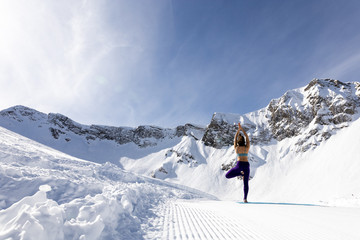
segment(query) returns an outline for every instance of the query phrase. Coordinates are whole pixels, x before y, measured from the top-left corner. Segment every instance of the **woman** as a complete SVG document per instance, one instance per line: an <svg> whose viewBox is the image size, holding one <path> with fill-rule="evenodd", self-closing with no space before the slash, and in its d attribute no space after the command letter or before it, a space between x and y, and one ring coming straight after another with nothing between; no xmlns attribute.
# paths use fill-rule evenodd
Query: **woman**
<svg viewBox="0 0 360 240"><path fill-rule="evenodd" d="M237 176L241 176L243 177L244 187L244 202L247 203L247 197L249 188L248 184L250 172L250 166L248 160L248 154L250 146L250 143L248 135L239 123L238 125L239 127L234 139L234 146L237 156L237 165L226 173L226 178L232 178ZM246 142L244 138L240 133L241 130L244 134L246 139Z"/></svg>

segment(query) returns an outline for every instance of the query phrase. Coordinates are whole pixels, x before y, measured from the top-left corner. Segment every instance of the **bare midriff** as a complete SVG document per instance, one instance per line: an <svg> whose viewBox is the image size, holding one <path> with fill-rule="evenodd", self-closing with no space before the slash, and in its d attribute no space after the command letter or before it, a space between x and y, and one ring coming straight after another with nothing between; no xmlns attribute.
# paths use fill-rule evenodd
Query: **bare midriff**
<svg viewBox="0 0 360 240"><path fill-rule="evenodd" d="M246 156L238 156L238 161L244 162L248 162L248 157Z"/></svg>
<svg viewBox="0 0 360 240"><path fill-rule="evenodd" d="M239 154L245 154L247 155L248 153L248 149L245 148L247 147L244 147L238 146L236 150L236 153ZM241 156L237 156L237 161L246 162L248 162L248 156Z"/></svg>

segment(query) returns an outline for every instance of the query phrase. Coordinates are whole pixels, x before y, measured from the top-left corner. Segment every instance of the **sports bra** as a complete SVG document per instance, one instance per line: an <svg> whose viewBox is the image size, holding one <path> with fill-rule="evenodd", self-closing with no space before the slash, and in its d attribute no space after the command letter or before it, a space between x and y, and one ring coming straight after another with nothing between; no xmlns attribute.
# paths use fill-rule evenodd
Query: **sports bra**
<svg viewBox="0 0 360 240"><path fill-rule="evenodd" d="M241 157L242 156L248 156L248 154L246 153L237 153L237 156Z"/></svg>

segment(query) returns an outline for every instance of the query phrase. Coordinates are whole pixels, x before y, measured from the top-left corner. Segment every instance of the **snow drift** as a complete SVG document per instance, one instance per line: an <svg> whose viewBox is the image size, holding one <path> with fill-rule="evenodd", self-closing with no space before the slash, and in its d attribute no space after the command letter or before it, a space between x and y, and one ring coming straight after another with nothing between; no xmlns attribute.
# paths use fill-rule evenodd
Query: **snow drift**
<svg viewBox="0 0 360 240"><path fill-rule="evenodd" d="M0 127L0 180L1 184L0 193L0 220L0 239L132 239L140 239L145 234L151 232L151 219L158 217L153 210L171 199L214 198L211 196L192 189L127 172L110 163L100 164L93 163L75 158L40 144Z"/></svg>

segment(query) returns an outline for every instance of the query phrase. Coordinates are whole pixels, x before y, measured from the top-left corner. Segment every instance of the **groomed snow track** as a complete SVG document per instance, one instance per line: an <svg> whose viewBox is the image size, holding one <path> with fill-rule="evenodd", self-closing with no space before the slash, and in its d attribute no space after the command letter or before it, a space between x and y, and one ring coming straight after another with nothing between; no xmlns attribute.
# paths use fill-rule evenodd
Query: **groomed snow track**
<svg viewBox="0 0 360 240"><path fill-rule="evenodd" d="M344 208L309 205L282 203L256 203L242 204L234 202L214 201L178 201L169 203L163 210L164 216L157 222L159 233L146 236L150 239L230 239L283 240L321 240L344 239L351 240L360 239L360 232L356 230L358 221L360 218L360 208Z"/></svg>

